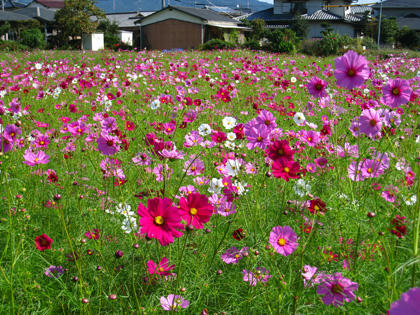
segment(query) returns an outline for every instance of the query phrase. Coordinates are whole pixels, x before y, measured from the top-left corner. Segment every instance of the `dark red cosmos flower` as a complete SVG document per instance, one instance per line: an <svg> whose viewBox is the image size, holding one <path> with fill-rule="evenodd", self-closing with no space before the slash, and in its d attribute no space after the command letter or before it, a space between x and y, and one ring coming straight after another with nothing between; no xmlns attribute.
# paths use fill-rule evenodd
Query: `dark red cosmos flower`
<svg viewBox="0 0 420 315"><path fill-rule="evenodd" d="M182 218L186 223L188 225L192 224L196 229L203 229L203 224L209 221L213 212L213 206L209 202L207 196L203 195L199 193L192 193L187 196L186 200L183 196L179 202L180 213Z"/></svg>
<svg viewBox="0 0 420 315"><path fill-rule="evenodd" d="M225 141L227 138L224 132L219 131L214 133L211 136L213 141L217 143L221 143Z"/></svg>
<svg viewBox="0 0 420 315"><path fill-rule="evenodd" d="M243 124L239 124L234 127L233 131L235 134L237 139L242 139L244 136L244 126Z"/></svg>
<svg viewBox="0 0 420 315"><path fill-rule="evenodd" d="M277 178L282 178L287 181L292 178L292 179L296 179L300 177L300 175L303 171L300 166L298 162L291 161L287 160L277 160L273 162L272 167L272 175Z"/></svg>
<svg viewBox="0 0 420 315"><path fill-rule="evenodd" d="M395 235L399 238L403 238L404 234L405 236L407 232L407 229L404 223L406 222L406 218L397 214L394 219L391 220L391 227L392 225L391 233Z"/></svg>
<svg viewBox="0 0 420 315"><path fill-rule="evenodd" d="M126 121L126 130L129 131L133 131L135 129L135 125L134 123L130 121Z"/></svg>
<svg viewBox="0 0 420 315"><path fill-rule="evenodd" d="M246 233L242 228L238 228L240 229L235 230L232 235L234 239L239 241L245 238L246 237Z"/></svg>
<svg viewBox="0 0 420 315"><path fill-rule="evenodd" d="M266 151L268 155L273 161L280 160L293 161L293 156L295 152L290 148L289 143L287 140L277 140L273 142L271 142L269 147Z"/></svg>
<svg viewBox="0 0 420 315"><path fill-rule="evenodd" d="M324 215L327 210L326 207L326 205L320 198L312 200L311 199L309 209L310 213Z"/></svg>
<svg viewBox="0 0 420 315"><path fill-rule="evenodd" d="M53 241L48 235L44 234L40 235L35 238L35 245L38 250L43 251L47 249L51 249L51 245L53 242Z"/></svg>

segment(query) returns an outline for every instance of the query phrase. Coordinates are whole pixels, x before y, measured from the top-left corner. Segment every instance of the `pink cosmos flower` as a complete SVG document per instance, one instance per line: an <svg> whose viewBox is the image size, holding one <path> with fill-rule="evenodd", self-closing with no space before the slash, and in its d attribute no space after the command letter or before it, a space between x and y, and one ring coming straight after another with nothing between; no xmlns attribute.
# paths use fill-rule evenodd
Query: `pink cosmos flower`
<svg viewBox="0 0 420 315"><path fill-rule="evenodd" d="M336 307L344 304L344 302L350 302L354 300L355 296L354 291L358 289L358 284L349 280L349 279L342 277L341 273L336 273L332 275L325 275L321 283L317 289L317 294L323 295L322 300L325 305L329 305L331 304Z"/></svg>
<svg viewBox="0 0 420 315"><path fill-rule="evenodd" d="M359 119L359 124L360 132L364 133L365 134L369 137L373 139L379 134L382 127L382 121L380 117L378 112L373 109L366 109L362 111L362 114Z"/></svg>
<svg viewBox="0 0 420 315"><path fill-rule="evenodd" d="M338 85L347 89L352 89L361 86L364 82L369 76L369 70L368 63L367 59L363 56L359 55L355 52L350 50L341 57L335 59L335 69L334 75L337 80Z"/></svg>
<svg viewBox="0 0 420 315"><path fill-rule="evenodd" d="M269 238L269 242L273 247L277 253L279 253L284 256L287 256L293 253L296 249L298 247L297 236L291 227L287 226L277 226L272 229Z"/></svg>
<svg viewBox="0 0 420 315"><path fill-rule="evenodd" d="M184 167L183 171L187 173L187 175L197 176L202 174L204 171L204 162L200 159L195 157L197 156L193 155L192 155L189 160L184 163Z"/></svg>
<svg viewBox="0 0 420 315"><path fill-rule="evenodd" d="M179 202L180 213L182 218L186 223L187 225L191 224L197 229L202 229L204 223L207 223L210 219L213 212L213 206L209 204L208 197L199 193L192 193L187 196L186 200L183 196Z"/></svg>
<svg viewBox="0 0 420 315"><path fill-rule="evenodd" d="M361 172L363 177L366 178L377 178L381 176L384 172L384 168L381 163L374 160L366 159L363 163L361 167Z"/></svg>
<svg viewBox="0 0 420 315"><path fill-rule="evenodd" d="M159 263L160 264L156 264L153 260L148 260L147 265L148 271L150 275L155 274L161 275L164 276L169 276L173 275L170 271L174 269L176 265L173 265L169 266L168 264L169 260L165 257L163 257Z"/></svg>
<svg viewBox="0 0 420 315"><path fill-rule="evenodd" d="M302 272L302 276L304 280L304 286L311 287L314 285L312 284L318 283L320 278L320 277L316 275L317 269L317 267L313 267L309 265L305 265L303 268Z"/></svg>
<svg viewBox="0 0 420 315"><path fill-rule="evenodd" d="M420 287L415 287L402 294L400 299L393 303L388 311L389 315L415 315L419 314L420 304Z"/></svg>
<svg viewBox="0 0 420 315"><path fill-rule="evenodd" d="M267 282L272 276L273 275L269 275L269 271L262 267L256 267L254 272L252 272L246 269L243 270L243 275L244 273L243 279L245 282L249 282L251 286L255 286L259 282Z"/></svg>
<svg viewBox="0 0 420 315"><path fill-rule="evenodd" d="M224 252L221 256L221 259L227 264L235 264L239 262L242 258L248 254L248 247L245 247L240 250L239 251L236 247L232 247Z"/></svg>
<svg viewBox="0 0 420 315"><path fill-rule="evenodd" d="M267 110L262 110L255 119L256 124L260 125L264 125L270 130L272 130L276 128L277 126L274 115L269 111Z"/></svg>
<svg viewBox="0 0 420 315"><path fill-rule="evenodd" d="M412 91L407 80L399 79L390 79L387 83L382 89L383 93L382 102L394 108L398 107L398 106L406 104L410 99Z"/></svg>
<svg viewBox="0 0 420 315"><path fill-rule="evenodd" d="M235 213L236 205L232 202L231 202L224 198L222 202L220 204L217 209L217 213L222 216L228 216Z"/></svg>
<svg viewBox="0 0 420 315"><path fill-rule="evenodd" d="M303 139L309 146L314 147L319 143L320 139L319 133L315 131L311 130L307 131L305 129L302 133L302 137Z"/></svg>
<svg viewBox="0 0 420 315"><path fill-rule="evenodd" d="M142 234L146 234L149 238L156 238L163 247L173 242L174 237L180 237L184 234L178 230L184 230L184 226L181 222L181 217L177 208L172 205L172 200L168 198L155 198L147 200L147 208L140 203L137 212L140 216L139 225L141 228L139 232Z"/></svg>
<svg viewBox="0 0 420 315"><path fill-rule="evenodd" d="M307 85L308 91L311 95L318 98L321 97L326 97L327 95L326 91L325 90L328 85L329 84L325 81L315 76L311 78Z"/></svg>
<svg viewBox="0 0 420 315"><path fill-rule="evenodd" d="M100 137L97 140L98 148L101 153L105 155L112 155L116 153L120 150L120 148L118 144L119 142L119 138L105 133L101 133Z"/></svg>
<svg viewBox="0 0 420 315"><path fill-rule="evenodd" d="M160 299L161 306L164 310L169 311L175 311L179 310L183 308L187 308L189 305L189 301L184 299L182 296L178 295L170 294L166 299L163 295Z"/></svg>
<svg viewBox="0 0 420 315"><path fill-rule="evenodd" d="M25 161L22 162L30 166L34 166L40 164L45 164L49 163L49 156L44 153L43 151L39 151L35 153L33 152L29 149L27 149L24 154L23 156L25 160Z"/></svg>
<svg viewBox="0 0 420 315"><path fill-rule="evenodd" d="M269 135L270 131L266 125L256 125L249 128L245 128L245 135L247 139L248 143L247 144L247 148L251 150L256 148L265 149L269 143Z"/></svg>

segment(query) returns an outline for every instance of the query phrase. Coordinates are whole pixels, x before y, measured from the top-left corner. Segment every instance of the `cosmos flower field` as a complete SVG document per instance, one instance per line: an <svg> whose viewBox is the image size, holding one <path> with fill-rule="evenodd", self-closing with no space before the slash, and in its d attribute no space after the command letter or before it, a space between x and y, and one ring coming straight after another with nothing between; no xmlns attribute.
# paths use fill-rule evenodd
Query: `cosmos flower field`
<svg viewBox="0 0 420 315"><path fill-rule="evenodd" d="M318 58L236 50L207 52L109 52L86 54L78 52L34 52L0 55L0 289L1 295L0 314L147 314L173 312L192 314L371 314L415 314L420 295L418 174L419 150L420 59L397 55L384 59L363 56L351 51L341 56Z"/></svg>

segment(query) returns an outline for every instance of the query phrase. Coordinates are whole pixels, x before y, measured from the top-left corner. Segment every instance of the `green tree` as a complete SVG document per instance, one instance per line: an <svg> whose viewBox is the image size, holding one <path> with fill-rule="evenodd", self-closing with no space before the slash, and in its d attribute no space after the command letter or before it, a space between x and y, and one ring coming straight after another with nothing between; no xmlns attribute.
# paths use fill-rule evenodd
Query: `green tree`
<svg viewBox="0 0 420 315"><path fill-rule="evenodd" d="M290 26L290 27L296 34L299 38L306 38L308 31L309 25L307 21L299 14L296 14L294 18Z"/></svg>
<svg viewBox="0 0 420 315"><path fill-rule="evenodd" d="M395 42L396 36L399 30L399 28L395 17L390 17L392 18L387 18L382 20L381 25L381 37L380 39L382 43L388 44L392 44Z"/></svg>
<svg viewBox="0 0 420 315"><path fill-rule="evenodd" d="M9 23L10 22L5 21L7 22L4 22L4 23L0 25L0 36L4 35L5 34L9 31L11 27Z"/></svg>
<svg viewBox="0 0 420 315"><path fill-rule="evenodd" d="M414 30L409 28L405 25L404 27L400 29L396 36L396 40L398 43L402 48L406 48L415 49L420 47L420 34Z"/></svg>
<svg viewBox="0 0 420 315"><path fill-rule="evenodd" d="M71 37L73 41L76 40L81 44L81 38L83 34L92 34L97 28L99 19L105 18L105 13L95 5L96 1L94 0L64 0L64 7L55 13L55 18L60 34L61 41L67 42L69 37ZM92 21L90 17L96 17L97 21Z"/></svg>
<svg viewBox="0 0 420 315"><path fill-rule="evenodd" d="M106 48L114 48L114 46L120 42L120 40L118 36L118 24L116 24L114 20L112 23L107 19L102 19L99 23L97 30L98 30L104 33L104 43Z"/></svg>

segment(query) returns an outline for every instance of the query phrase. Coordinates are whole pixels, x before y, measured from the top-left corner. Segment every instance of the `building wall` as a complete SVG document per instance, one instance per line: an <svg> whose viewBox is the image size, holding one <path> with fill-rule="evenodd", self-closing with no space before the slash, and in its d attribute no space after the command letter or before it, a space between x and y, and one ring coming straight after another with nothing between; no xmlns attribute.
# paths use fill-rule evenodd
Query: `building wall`
<svg viewBox="0 0 420 315"><path fill-rule="evenodd" d="M415 14L419 16L420 16L420 7L419 9L415 8L407 9L389 9L383 8L382 12L383 16L390 17L404 17L410 14ZM375 11L376 15L379 16L380 9L376 10Z"/></svg>
<svg viewBox="0 0 420 315"><path fill-rule="evenodd" d="M331 23L331 27L333 28L335 32L339 33L341 35L347 35L353 37L355 36L355 30L354 26L350 24L340 23ZM323 37L321 33L325 28L321 26L322 22L310 22L309 25L308 38L318 38Z"/></svg>
<svg viewBox="0 0 420 315"><path fill-rule="evenodd" d="M142 26L142 48L153 49L151 50L173 49L177 48L190 49L198 47L202 42L202 25L173 19L168 19L159 22Z"/></svg>

